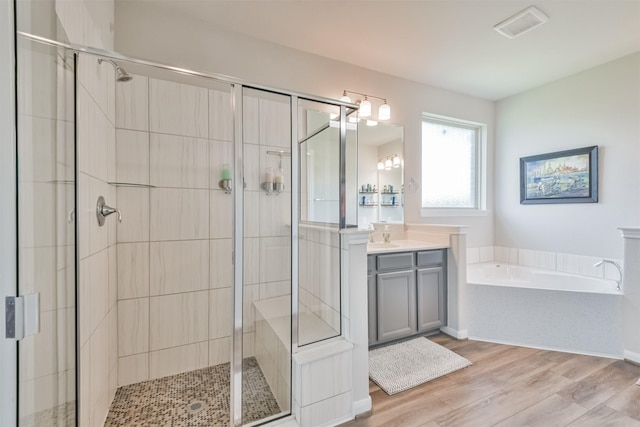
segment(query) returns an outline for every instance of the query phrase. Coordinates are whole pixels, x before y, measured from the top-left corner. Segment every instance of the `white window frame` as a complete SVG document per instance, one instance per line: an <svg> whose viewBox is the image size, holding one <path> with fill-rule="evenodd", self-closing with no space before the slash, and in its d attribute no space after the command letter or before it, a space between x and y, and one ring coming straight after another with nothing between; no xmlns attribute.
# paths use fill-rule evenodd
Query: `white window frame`
<svg viewBox="0 0 640 427"><path fill-rule="evenodd" d="M470 208L446 207L428 207L422 206L422 189L420 193L421 201L421 205L420 212L422 217L442 217L465 216L487 216L488 212L486 207L487 181L487 125L483 123L427 113L422 113L421 128L423 123L426 122L464 128L471 129L476 131L476 175L475 179L476 191L476 197L475 206ZM420 145L422 158L422 151L424 148L424 142L421 135ZM422 183L422 163L421 165L421 185Z"/></svg>

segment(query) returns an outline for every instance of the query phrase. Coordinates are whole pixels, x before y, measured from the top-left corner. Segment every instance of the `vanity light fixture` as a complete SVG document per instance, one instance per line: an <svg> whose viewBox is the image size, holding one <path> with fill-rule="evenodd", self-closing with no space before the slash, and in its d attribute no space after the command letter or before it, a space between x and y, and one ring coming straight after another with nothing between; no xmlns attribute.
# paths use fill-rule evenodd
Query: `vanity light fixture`
<svg viewBox="0 0 640 427"><path fill-rule="evenodd" d="M351 98L347 95L347 91L345 89L343 92L343 95L339 100L343 102L352 103L352 102Z"/></svg>
<svg viewBox="0 0 640 427"><path fill-rule="evenodd" d="M402 162L400 158L397 154L394 154L380 159L377 165L377 170L390 170L393 168L399 168Z"/></svg>
<svg viewBox="0 0 640 427"><path fill-rule="evenodd" d="M370 100L369 102L366 95L365 95L363 100L358 102L360 106L359 111L359 116L363 118L366 118L371 116L371 112L372 108Z"/></svg>
<svg viewBox="0 0 640 427"><path fill-rule="evenodd" d="M399 156L395 155L394 156L392 161L393 163L393 167L396 168L400 167L401 163Z"/></svg>
<svg viewBox="0 0 640 427"><path fill-rule="evenodd" d="M391 116L391 110L390 106L387 102L388 99L362 93L344 90L343 95L340 99L340 101L347 102L352 102L352 99L347 95L350 94L358 95L364 98L361 99L356 99L355 103L360 106L358 113L359 118L370 118L371 121L376 123L366 123L370 126L376 126L377 121L383 121L390 120ZM371 120L372 112L372 104L370 99L375 99L383 102L378 109L378 116L377 120Z"/></svg>
<svg viewBox="0 0 640 427"><path fill-rule="evenodd" d="M389 120L390 118L390 107L387 103L386 99L385 99L383 104L379 107L378 112L378 118L383 121L385 120Z"/></svg>

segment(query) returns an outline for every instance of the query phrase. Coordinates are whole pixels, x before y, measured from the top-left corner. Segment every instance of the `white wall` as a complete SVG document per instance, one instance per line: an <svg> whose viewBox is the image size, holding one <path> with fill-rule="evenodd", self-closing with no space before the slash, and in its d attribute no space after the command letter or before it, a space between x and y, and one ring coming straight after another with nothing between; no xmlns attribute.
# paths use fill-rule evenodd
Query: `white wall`
<svg viewBox="0 0 640 427"><path fill-rule="evenodd" d="M622 258L623 242L616 228L640 223L640 93L640 52L500 101L496 104L495 193L495 244L499 246L514 247L574 254ZM599 145L599 204L519 205L519 157L582 147Z"/></svg>
<svg viewBox="0 0 640 427"><path fill-rule="evenodd" d="M187 21L163 12L160 5L136 2L119 2L116 6L116 50L127 55L204 71L226 74L257 83L335 98L339 98L345 89L387 97L392 109L392 122L405 126L405 182L412 178L421 183L420 154L421 112L425 112L485 123L488 127L489 150L492 146L494 118L494 103L413 82L243 36L222 31L200 22ZM493 239L493 216L467 218L420 218L420 193L407 196L405 206L405 222L410 223L439 223L468 224L473 226L469 232L469 245L476 246L491 244ZM488 207L492 207L492 180L490 175L488 183ZM488 171L492 170L490 150Z"/></svg>

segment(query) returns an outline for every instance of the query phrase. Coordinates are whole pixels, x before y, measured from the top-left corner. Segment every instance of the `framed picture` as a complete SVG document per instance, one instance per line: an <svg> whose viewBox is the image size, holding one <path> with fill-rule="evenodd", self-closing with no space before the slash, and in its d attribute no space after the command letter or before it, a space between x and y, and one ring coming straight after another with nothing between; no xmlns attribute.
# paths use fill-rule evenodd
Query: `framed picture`
<svg viewBox="0 0 640 427"><path fill-rule="evenodd" d="M520 204L592 203L598 203L598 146L591 146L582 148L538 155L520 158Z"/></svg>

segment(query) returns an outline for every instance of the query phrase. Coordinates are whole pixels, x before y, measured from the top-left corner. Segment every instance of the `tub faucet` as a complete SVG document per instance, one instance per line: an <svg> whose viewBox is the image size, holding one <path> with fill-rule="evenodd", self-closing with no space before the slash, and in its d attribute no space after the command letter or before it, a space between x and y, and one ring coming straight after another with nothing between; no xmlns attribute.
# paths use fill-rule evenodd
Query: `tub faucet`
<svg viewBox="0 0 640 427"><path fill-rule="evenodd" d="M599 267L604 265L605 264L611 264L616 267L619 273L619 280L616 281L617 285L617 286L616 290L620 291L621 289L623 274L623 270L621 266L616 262L611 260L605 259L604 259L594 264L594 267Z"/></svg>

